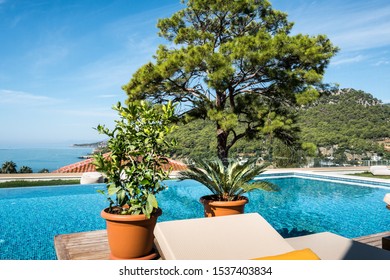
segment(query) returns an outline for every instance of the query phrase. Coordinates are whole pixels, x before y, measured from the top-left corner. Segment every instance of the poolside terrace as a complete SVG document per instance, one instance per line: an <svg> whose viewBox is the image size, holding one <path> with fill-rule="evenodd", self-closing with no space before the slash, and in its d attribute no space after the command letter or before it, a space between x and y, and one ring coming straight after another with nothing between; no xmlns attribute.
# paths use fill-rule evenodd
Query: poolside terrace
<svg viewBox="0 0 390 280"><path fill-rule="evenodd" d="M101 260L108 259L109 251L107 237L105 229L96 231L68 234L59 235L55 237L55 248L58 259L63 260L67 259L74 260ZM346 174L368 171L368 167L341 167L336 168L284 169L271 169L267 170L267 174L283 173L290 172L296 174L302 173L311 174L319 174L333 177L333 176L349 178L354 177ZM82 173L48 173L46 174L0 174L0 180L44 180L77 178L81 178ZM354 238L354 241L366 244L375 247L382 248L382 238L390 235L390 231ZM356 178L367 181L385 182L389 184L389 180L381 180L357 177ZM172 177L175 177L176 172L172 172Z"/></svg>
<svg viewBox="0 0 390 280"><path fill-rule="evenodd" d="M108 259L109 251L106 230L99 230L97 231L85 232L79 233L59 235L55 237L55 246L57 258L61 260L66 260L70 259L79 260L86 260L97 259L101 260ZM368 167L342 167L338 168L325 168L295 169L270 169L265 173L272 175L272 174L290 172L298 175L301 172L308 174L320 174L332 177L335 176L340 177L351 178L351 175L345 175L360 172L368 171ZM354 238L352 240L378 248L382 248L382 238L390 236L390 231ZM387 180L382 180L368 179L364 178L364 180L380 182L390 182ZM175 177L175 173L173 173L171 177Z"/></svg>
<svg viewBox="0 0 390 280"><path fill-rule="evenodd" d="M58 235L54 238L55 248L58 260L108 260L110 252L108 243L106 230L98 230L96 231ZM365 244L382 249L382 238L390 236L390 231L355 238L352 240Z"/></svg>

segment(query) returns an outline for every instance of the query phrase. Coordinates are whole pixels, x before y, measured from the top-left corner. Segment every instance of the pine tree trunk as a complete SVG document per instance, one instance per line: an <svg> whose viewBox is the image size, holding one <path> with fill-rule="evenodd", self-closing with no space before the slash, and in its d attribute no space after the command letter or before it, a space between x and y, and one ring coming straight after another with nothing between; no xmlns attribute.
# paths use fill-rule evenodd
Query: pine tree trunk
<svg viewBox="0 0 390 280"><path fill-rule="evenodd" d="M218 128L217 131L217 147L218 157L222 162L227 163L228 155L227 143L228 133L223 130L220 128Z"/></svg>

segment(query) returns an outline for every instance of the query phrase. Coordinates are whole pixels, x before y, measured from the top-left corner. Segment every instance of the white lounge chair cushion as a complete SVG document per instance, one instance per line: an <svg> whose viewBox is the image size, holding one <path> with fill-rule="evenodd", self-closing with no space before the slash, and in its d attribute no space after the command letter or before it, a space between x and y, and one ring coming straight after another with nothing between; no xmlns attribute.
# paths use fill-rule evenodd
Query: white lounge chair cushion
<svg viewBox="0 0 390 280"><path fill-rule="evenodd" d="M386 193L388 194L385 194L383 201L388 205L390 205L390 193Z"/></svg>
<svg viewBox="0 0 390 280"><path fill-rule="evenodd" d="M388 251L362 243L328 232L323 232L319 233L304 236L284 239L297 250L309 247L311 249L323 260L390 260L390 251Z"/></svg>
<svg viewBox="0 0 390 280"><path fill-rule="evenodd" d="M172 260L185 260L238 259L245 260L287 253L295 250L310 249L322 260L390 260L390 252L328 232L319 233L298 237L284 239L259 213L251 213L228 216L171 221L157 223L154 231L157 247L163 259Z"/></svg>
<svg viewBox="0 0 390 280"><path fill-rule="evenodd" d="M262 217L257 213L250 213L219 217L179 220L157 223L154 233L161 256L168 260L206 260L217 259L221 260L226 259L251 259L266 256L281 254L294 250L274 228Z"/></svg>

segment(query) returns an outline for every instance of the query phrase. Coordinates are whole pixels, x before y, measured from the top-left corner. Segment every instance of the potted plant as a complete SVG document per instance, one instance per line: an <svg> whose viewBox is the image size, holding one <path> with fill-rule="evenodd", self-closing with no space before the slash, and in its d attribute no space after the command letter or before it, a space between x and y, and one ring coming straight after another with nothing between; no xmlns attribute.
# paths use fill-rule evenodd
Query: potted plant
<svg viewBox="0 0 390 280"><path fill-rule="evenodd" d="M153 258L157 255L153 251L153 230L158 218L162 213L158 206L156 194L166 188L161 182L169 177L169 170L164 169L163 165L167 163L166 155L173 142L168 142L164 139L175 127L172 122L174 117L174 107L171 103L161 106L154 106L144 101L130 103L124 108L119 102L114 108L118 113L119 117L113 130L101 125L97 127L98 132L109 137L107 144L108 153L95 155L93 163L98 171L103 173L107 180L106 191L100 191L108 198L109 206L101 211L101 216L106 220L108 240L111 252L110 259L144 259Z"/></svg>
<svg viewBox="0 0 390 280"><path fill-rule="evenodd" d="M230 160L225 164L219 159L208 162L204 160L194 160L195 164L188 166L188 170L179 173L179 180L190 179L200 182L210 190L212 194L203 196L199 199L204 207L204 213L205 217L221 216L244 213L244 208L249 200L244 194L254 190L259 189L270 191L275 191L278 187L270 183L263 181L252 181L252 179L264 171L267 165L257 165L254 160L248 161L243 163L237 160Z"/></svg>

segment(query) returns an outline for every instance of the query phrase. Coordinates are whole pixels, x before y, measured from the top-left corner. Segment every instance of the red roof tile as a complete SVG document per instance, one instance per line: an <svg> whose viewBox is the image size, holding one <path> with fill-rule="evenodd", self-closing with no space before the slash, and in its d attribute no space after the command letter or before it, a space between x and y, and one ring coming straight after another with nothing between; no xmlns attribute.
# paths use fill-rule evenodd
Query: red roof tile
<svg viewBox="0 0 390 280"><path fill-rule="evenodd" d="M95 172L96 170L95 166L92 163L93 159L91 158L79 162L62 167L52 172L53 173L78 173L91 172ZM170 159L168 159L169 163L163 166L165 170L167 170L171 167L173 171L179 171L187 169L186 165L178 161ZM104 154L107 155L109 154Z"/></svg>

